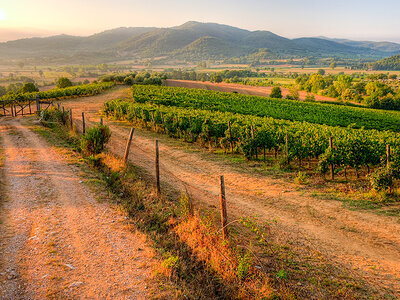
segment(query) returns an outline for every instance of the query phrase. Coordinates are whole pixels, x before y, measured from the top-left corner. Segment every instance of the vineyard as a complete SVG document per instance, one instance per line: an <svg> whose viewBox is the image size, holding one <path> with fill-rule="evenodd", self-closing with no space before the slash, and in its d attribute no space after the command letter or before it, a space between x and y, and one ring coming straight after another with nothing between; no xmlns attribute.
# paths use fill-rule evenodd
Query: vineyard
<svg viewBox="0 0 400 300"><path fill-rule="evenodd" d="M399 134L391 131L380 131L373 129L356 129L348 127L336 127L306 122L292 121L256 116L267 112L268 106L261 106L262 101L274 103L277 108L280 104L276 101L257 97L239 96L235 94L220 93L179 88L170 88L151 86L134 86L133 100L114 100L105 103L104 113L117 119L123 119L133 122L141 122L146 126L152 124L153 128L166 133L174 138L181 138L190 142L200 142L243 154L249 159L259 159L260 154L265 158L267 153L273 151L276 159L278 154L281 162L288 163L296 159L300 167L304 160L311 159L318 159L318 172L327 173L331 167L337 172L351 168L356 170L357 174L361 168L379 167L386 159L386 152L388 143L393 149L392 162L392 175L398 177L397 149L400 145ZM252 98L255 102L254 106L260 108L257 114L250 102ZM302 115L306 120L309 116L304 112L294 116L298 118ZM244 107L244 113L240 113L240 106ZM285 108L285 103L281 103L281 109ZM324 106L316 105L317 109ZM300 105L298 112L302 111ZM254 110L254 115L249 113ZM333 143L329 144L332 137ZM365 114L370 113L367 109ZM168 92L162 96L164 91ZM312 104L307 104L311 108ZM244 102L239 101L243 98Z"/></svg>
<svg viewBox="0 0 400 300"><path fill-rule="evenodd" d="M96 95L102 93L102 92L115 86L115 83L107 82L103 83L94 83L85 85L81 85L64 88L58 88L47 91L40 92L24 93L16 93L9 95L4 96L0 98L0 102L7 100L27 100L36 98L38 95L40 99L57 99L74 96L82 97L83 96Z"/></svg>
<svg viewBox="0 0 400 300"><path fill-rule="evenodd" d="M308 102L293 100L275 99L262 97L203 90L196 90L184 88L166 87L155 88L151 86L139 86L135 85L133 92L133 97L136 102L158 104L168 106L186 107L224 112L229 112L262 117L269 117L294 121L306 122L334 126L360 128L382 130L400 131L400 112L369 109L364 108L322 103Z"/></svg>

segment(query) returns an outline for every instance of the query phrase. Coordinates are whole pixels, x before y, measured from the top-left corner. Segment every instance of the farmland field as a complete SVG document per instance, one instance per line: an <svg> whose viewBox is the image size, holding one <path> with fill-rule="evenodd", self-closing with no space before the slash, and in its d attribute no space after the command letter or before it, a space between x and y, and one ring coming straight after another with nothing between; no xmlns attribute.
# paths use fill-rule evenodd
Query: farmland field
<svg viewBox="0 0 400 300"><path fill-rule="evenodd" d="M339 297L346 295L365 297L375 294L382 295L389 288L392 293L396 293L397 285L396 278L400 272L397 261L400 256L397 246L400 242L396 233L399 228L396 204L386 204L379 208L371 208L366 211L349 209L341 203L351 202L333 201L307 167L301 170L308 173L310 184L302 186L293 183L292 173L265 173L273 160L273 154L268 156L266 164L262 162L262 144L258 145L258 161L253 151L250 158L257 163L252 167L237 153L231 156L235 159L231 163L229 158L217 150L224 145L230 150L229 138L226 145L220 139L228 132L227 123L231 122L232 135L238 134L243 147L247 135L252 140L251 126L255 126L255 137L260 143L271 142L272 148L278 145L278 157L284 153L284 133L290 134L289 155L294 159L322 147L320 151L324 151L328 146L328 139L333 133L338 150L350 151L345 147L347 139L340 141L340 137L360 138L365 142L383 142L371 145L384 152L386 142L391 139L396 146L398 133L373 130L353 129L255 116L253 110L244 114L238 113L242 108L236 103L246 103L247 96L178 88L135 85L133 97L131 88L117 86L96 96L60 100L61 105L74 111L74 130L79 133L82 129L80 116L83 111L86 117L86 126L91 127L99 123L99 111L105 111L112 119L104 120L113 133L107 151L122 156L129 129L126 124L113 119L126 119L136 124L130 162L141 170L140 177L151 178L155 175L153 157L154 139L159 139L161 159L161 180L163 188L170 196L178 194L182 188L194 199L196 209L217 213L215 200L218 195L218 175L224 173L227 188L228 214L232 221L257 216L255 223L260 224L270 223L269 247L273 247L275 255L263 255L259 244L254 250L262 265L271 264L269 272L278 273L283 269L290 274L283 285L279 280L272 285L280 291L290 285L292 294L307 298L313 295ZM17 136L21 134L38 143L19 120L4 124L7 143L17 143ZM208 153L200 148L195 139L207 141L211 137L211 146L217 154ZM321 184L329 189L347 186L338 181ZM172 139L161 132L192 142L190 144ZM243 232L243 228L232 224L232 230ZM7 125L21 133L8 133ZM381 240L384 244L369 244L371 240ZM369 277L365 282L358 281L360 275ZM217 105L220 101L226 104L224 109ZM379 269L370 269L370 265L380 265ZM391 256L389 261L386 249L390 249ZM349 169L350 180L356 181ZM320 138L320 142L310 144L316 138ZM234 147L238 149L239 141L234 141ZM254 97L255 101L261 101L265 98ZM12 176L7 167L7 179ZM149 133L154 127L158 133ZM274 139L267 138L275 132ZM65 198L57 198L62 204ZM6 154L7 166L10 155ZM390 212L390 216L379 215ZM238 243L248 243L247 239ZM204 126L206 117L208 126Z"/></svg>

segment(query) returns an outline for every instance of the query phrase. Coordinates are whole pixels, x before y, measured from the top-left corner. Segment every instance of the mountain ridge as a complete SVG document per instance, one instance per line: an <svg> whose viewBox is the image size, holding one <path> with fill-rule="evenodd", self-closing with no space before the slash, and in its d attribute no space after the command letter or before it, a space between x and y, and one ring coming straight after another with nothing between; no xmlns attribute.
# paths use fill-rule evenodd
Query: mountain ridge
<svg viewBox="0 0 400 300"><path fill-rule="evenodd" d="M360 42L342 39L337 40L321 37L309 37L290 39L265 30L252 31L218 23L205 23L190 21L181 25L167 28L147 27L122 27L108 30L88 36L59 35L48 37L22 39L0 43L0 58L25 59L38 57L50 59L59 56L64 56L71 61L80 56L112 60L136 58L145 58L166 57L172 59L189 59L193 60L222 59L245 56L257 52L261 49L266 49L271 53L283 57L305 57L309 56L324 57L339 57L372 58L380 59L400 53L400 44L379 42Z"/></svg>

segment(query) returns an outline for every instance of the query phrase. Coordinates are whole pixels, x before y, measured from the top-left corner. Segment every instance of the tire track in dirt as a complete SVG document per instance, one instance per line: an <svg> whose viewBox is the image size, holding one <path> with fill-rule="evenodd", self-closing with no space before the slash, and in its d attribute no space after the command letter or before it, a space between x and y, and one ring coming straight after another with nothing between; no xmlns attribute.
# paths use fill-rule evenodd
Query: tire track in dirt
<svg viewBox="0 0 400 300"><path fill-rule="evenodd" d="M341 202L314 198L297 191L295 185L284 181L237 171L222 162L213 162L200 153L190 153L176 146L169 146L164 137L160 137L161 173L162 181L182 189L186 187L195 200L213 206L217 206L219 192L218 175L224 174L227 188L228 210L232 219L244 216L259 216L261 221L267 221L278 219L276 234L284 242L288 242L300 249L315 249L321 252L336 265L346 269L382 290L388 289L400 296L400 225L397 218L377 215L371 212L353 211L343 207ZM137 130L134 139L130 156L132 162L154 176L154 139L143 131ZM84 110L89 119L98 122L99 118L97 114L105 101L126 96L128 91L118 89L109 94L66 102L66 107L72 107L77 114ZM129 129L108 121L113 134L109 148L118 155L122 155ZM80 126L79 120L75 125Z"/></svg>
<svg viewBox="0 0 400 300"><path fill-rule="evenodd" d="M137 232L128 224L124 215L115 211L109 204L97 202L94 195L82 183L76 174L80 169L68 165L46 142L21 124L19 119L0 122L0 130L5 158L4 171L7 200L3 205L0 228L1 253L0 276L0 299L42 299L47 297L64 298L100 298L143 299L147 297L147 283L151 278L152 267L154 263L153 252L145 243L145 237Z"/></svg>

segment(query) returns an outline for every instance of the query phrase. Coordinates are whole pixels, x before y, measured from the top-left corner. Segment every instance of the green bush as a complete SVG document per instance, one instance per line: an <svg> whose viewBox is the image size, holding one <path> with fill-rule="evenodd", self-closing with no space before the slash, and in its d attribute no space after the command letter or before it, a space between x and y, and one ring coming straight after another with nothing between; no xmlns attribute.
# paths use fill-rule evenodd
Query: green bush
<svg viewBox="0 0 400 300"><path fill-rule="evenodd" d="M368 176L369 177L372 188L377 191L382 191L386 190L391 191L394 183L393 178L394 177L391 170L385 167L381 167L373 173Z"/></svg>
<svg viewBox="0 0 400 300"><path fill-rule="evenodd" d="M65 77L62 77L58 79L57 84L56 83L57 88L64 88L71 87L73 85L70 79L69 79Z"/></svg>
<svg viewBox="0 0 400 300"><path fill-rule="evenodd" d="M50 108L42 111L43 116L41 120L41 122L42 124L47 126L51 125L55 123L60 123L60 125L63 121L63 113L54 107L52 107Z"/></svg>
<svg viewBox="0 0 400 300"><path fill-rule="evenodd" d="M306 174L300 171L299 171L294 180L295 183L299 185L304 185L308 184L309 180L308 182L307 176Z"/></svg>
<svg viewBox="0 0 400 300"><path fill-rule="evenodd" d="M88 129L85 134L81 138L81 147L82 151L89 155L98 154L103 151L105 146L108 142L111 136L111 131L107 125L98 125L98 126Z"/></svg>
<svg viewBox="0 0 400 300"><path fill-rule="evenodd" d="M273 98L278 98L278 99L282 98L282 92L280 87L273 87L271 91L270 97Z"/></svg>
<svg viewBox="0 0 400 300"><path fill-rule="evenodd" d="M249 275L253 262L253 255L251 251L247 251L245 255L239 257L239 264L237 268L237 275L240 280L245 280Z"/></svg>

